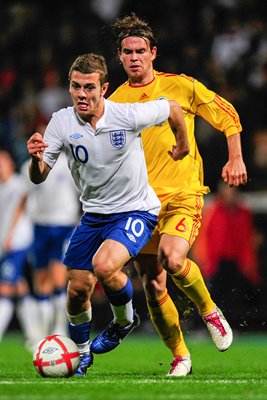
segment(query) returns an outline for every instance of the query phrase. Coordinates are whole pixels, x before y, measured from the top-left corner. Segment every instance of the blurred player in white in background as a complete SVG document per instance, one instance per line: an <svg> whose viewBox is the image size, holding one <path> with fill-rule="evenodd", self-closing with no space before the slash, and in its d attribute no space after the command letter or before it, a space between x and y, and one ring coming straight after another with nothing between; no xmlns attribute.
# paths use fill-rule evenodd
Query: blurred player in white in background
<svg viewBox="0 0 267 400"><path fill-rule="evenodd" d="M19 174L15 172L15 164L10 154L5 151L0 151L0 341L8 328L13 316L15 308L23 332L25 336L26 342L31 341L34 334L31 323L32 314L34 303L30 293L29 285L25 277L25 270L27 259L28 250L32 242L32 227L31 222L24 212L24 208L19 206L20 203L24 204L26 197L26 189L24 180Z"/></svg>
<svg viewBox="0 0 267 400"><path fill-rule="evenodd" d="M65 154L61 154L57 161L47 180L39 185L34 185L30 180L28 174L28 169L29 161L25 162L21 171L28 183L28 197L26 207L34 227L34 237L31 255L31 262L33 270L33 291L37 300L38 314L35 319L35 323L39 328L39 339L47 335L55 333L67 335L66 298L66 268L62 263L62 259L70 237L80 217L80 211L79 194L75 186L67 165Z"/></svg>

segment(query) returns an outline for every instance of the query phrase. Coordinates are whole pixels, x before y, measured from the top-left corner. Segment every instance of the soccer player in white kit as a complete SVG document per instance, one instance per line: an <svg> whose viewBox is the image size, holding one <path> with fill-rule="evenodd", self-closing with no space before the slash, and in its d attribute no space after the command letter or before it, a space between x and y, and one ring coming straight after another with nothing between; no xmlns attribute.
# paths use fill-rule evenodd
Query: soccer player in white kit
<svg viewBox="0 0 267 400"><path fill-rule="evenodd" d="M15 171L15 163L10 153L6 151L0 151L0 317L0 341L8 328L15 309L24 335L26 340L26 346L33 338L31 315L34 303L26 277L26 272L27 258L32 241L32 226L31 221L22 208L18 208L19 203L25 201L26 189L22 176Z"/></svg>
<svg viewBox="0 0 267 400"><path fill-rule="evenodd" d="M34 239L30 254L30 258L32 270L33 290L38 311L34 321L35 322L36 342L40 340L45 336L53 334L58 334L67 335L68 327L66 314L65 310L66 306L66 268L62 261L69 239L79 220L80 214L80 203L78 199L78 191L68 168L65 154L61 153L54 168L49 175L48 179L38 186L30 182L28 170L29 160L25 161L22 166L21 171L22 176L24 176L27 187L27 201L25 205L27 212L30 217L33 224Z"/></svg>
<svg viewBox="0 0 267 400"><path fill-rule="evenodd" d="M132 303L133 289L130 279L122 270L131 257L136 256L149 239L156 224L160 207L160 203L148 181L141 139L141 132L144 128L159 124L169 123L174 133L176 144L169 150L169 155L176 161L186 156L189 151L187 133L181 108L177 102L170 100L158 100L150 102L129 104L115 103L104 98L108 88L106 63L102 56L90 53L78 57L71 66L69 73L69 88L74 106L66 108L54 113L45 131L44 138L37 132L32 135L26 144L31 158L29 170L31 180L36 184L44 181L55 163L61 151L65 152L73 178L81 194L80 198L84 213L78 226L72 236L63 261L68 268L67 311L69 322L70 336L78 345L81 357L77 375L83 376L93 361L89 338L92 315L90 300L97 278L101 284L111 304L114 318L102 336L103 341L99 345L109 351L117 346L123 338L139 324L139 318L134 312Z"/></svg>

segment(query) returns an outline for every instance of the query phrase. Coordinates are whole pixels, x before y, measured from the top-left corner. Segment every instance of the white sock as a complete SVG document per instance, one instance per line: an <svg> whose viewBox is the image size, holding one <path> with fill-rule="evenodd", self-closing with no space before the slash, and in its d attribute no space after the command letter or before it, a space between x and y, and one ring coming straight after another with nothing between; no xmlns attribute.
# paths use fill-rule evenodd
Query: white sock
<svg viewBox="0 0 267 400"><path fill-rule="evenodd" d="M129 301L129 302L124 305L120 306L115 306L111 304L112 312L113 310L114 319L114 323L116 323L120 325L121 326L127 326L133 323L133 316L134 312L132 304L132 300Z"/></svg>
<svg viewBox="0 0 267 400"><path fill-rule="evenodd" d="M52 334L52 330L54 315L54 311L52 302L50 298L48 299L37 300L37 304L39 317L40 325L41 332L43 332L42 336L44 337Z"/></svg>
<svg viewBox="0 0 267 400"><path fill-rule="evenodd" d="M8 327L13 315L14 311L14 302L9 298L4 297L0 298L0 340L2 340L2 338Z"/></svg>
<svg viewBox="0 0 267 400"><path fill-rule="evenodd" d="M75 325L82 324L88 322L90 322L92 319L92 307L90 306L87 310L81 313L76 315L72 315L68 313L67 314L68 320L71 324Z"/></svg>
<svg viewBox="0 0 267 400"><path fill-rule="evenodd" d="M37 301L30 295L28 295L18 300L16 312L20 325L26 340L26 345L29 349L33 349L37 342L43 338L43 334L40 328L38 317Z"/></svg>

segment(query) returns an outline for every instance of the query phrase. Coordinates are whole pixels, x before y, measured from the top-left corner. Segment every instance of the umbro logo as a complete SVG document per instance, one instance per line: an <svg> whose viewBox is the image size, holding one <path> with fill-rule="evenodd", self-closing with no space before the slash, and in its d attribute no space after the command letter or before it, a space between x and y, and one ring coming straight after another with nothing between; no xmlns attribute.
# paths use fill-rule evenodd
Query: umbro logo
<svg viewBox="0 0 267 400"><path fill-rule="evenodd" d="M126 234L131 241L136 243L136 239L135 239L134 235L130 234L131 233L126 233Z"/></svg>
<svg viewBox="0 0 267 400"><path fill-rule="evenodd" d="M143 93L139 98L138 102L148 99L150 97L145 93Z"/></svg>
<svg viewBox="0 0 267 400"><path fill-rule="evenodd" d="M42 353L47 354L52 354L60 349L58 347L54 347L50 346L52 347L48 347L43 351L42 352Z"/></svg>
<svg viewBox="0 0 267 400"><path fill-rule="evenodd" d="M79 139L83 137L83 135L78 133L73 133L75 134L71 134L70 137L74 139Z"/></svg>

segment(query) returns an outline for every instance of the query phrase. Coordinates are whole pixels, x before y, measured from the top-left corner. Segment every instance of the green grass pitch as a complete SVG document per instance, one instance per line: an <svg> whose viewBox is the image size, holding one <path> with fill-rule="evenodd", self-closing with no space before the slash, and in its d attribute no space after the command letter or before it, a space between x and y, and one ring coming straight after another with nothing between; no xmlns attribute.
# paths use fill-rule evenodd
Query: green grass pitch
<svg viewBox="0 0 267 400"><path fill-rule="evenodd" d="M198 339L191 335L186 338L193 362L193 374L184 378L166 378L165 376L170 367L171 357L169 350L165 348L157 336L151 334L141 335L137 333L133 333L123 341L121 345L111 353L95 356L95 361L85 378L74 377L67 379L43 378L37 375L32 364L32 355L23 348L21 335L8 334L0 344L0 400L7 400L11 399L20 400L83 400L87 399L98 400L203 400L228 400L249 399L254 400L267 399L267 335L236 335L232 347L226 352L222 353L218 352L208 337Z"/></svg>

